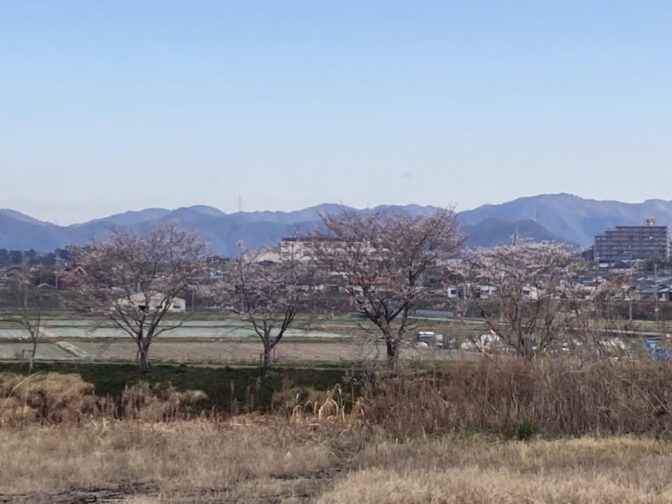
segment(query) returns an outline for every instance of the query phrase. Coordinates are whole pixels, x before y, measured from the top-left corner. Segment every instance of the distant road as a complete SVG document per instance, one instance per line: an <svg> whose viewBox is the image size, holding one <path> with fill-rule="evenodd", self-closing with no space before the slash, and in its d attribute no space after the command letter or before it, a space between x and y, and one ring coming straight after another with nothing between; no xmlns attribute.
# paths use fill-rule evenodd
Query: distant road
<svg viewBox="0 0 672 504"><path fill-rule="evenodd" d="M111 325L108 321L79 319L48 319L43 321L43 334L48 338L128 338L128 334L118 328ZM243 323L235 320L189 320L179 328L162 333L160 338L201 338L208 339L231 338L243 338L257 335L250 328ZM287 337L332 338L344 336L336 332L316 330L289 329L286 334ZM28 337L25 331L7 324L1 324L0 329L0 339L19 339Z"/></svg>

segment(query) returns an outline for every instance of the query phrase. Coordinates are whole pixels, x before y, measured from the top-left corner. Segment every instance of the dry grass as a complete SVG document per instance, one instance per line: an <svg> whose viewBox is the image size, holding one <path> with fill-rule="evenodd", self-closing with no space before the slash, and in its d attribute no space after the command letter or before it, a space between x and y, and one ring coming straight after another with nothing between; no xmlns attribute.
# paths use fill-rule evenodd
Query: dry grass
<svg viewBox="0 0 672 504"><path fill-rule="evenodd" d="M170 421L188 418L198 413L197 404L207 396L201 391L179 391L169 384L149 384L143 381L127 387L116 397L99 397L95 395L93 385L82 380L77 374L39 373L27 376L10 373L0 373L0 427L15 427L34 423L51 424L79 422L96 418L123 419L135 419L149 421Z"/></svg>
<svg viewBox="0 0 672 504"><path fill-rule="evenodd" d="M358 437L357 432L293 423L273 417L240 417L233 422L194 421L163 424L130 421L29 427L0 430L0 445L13 456L0 458L0 501L7 499L25 502L72 502L75 495L103 495L103 489L130 504L151 504L162 502L238 502L405 503L424 502L447 503L617 503L672 503L672 443L648 438L623 437L566 439L562 440L505 441L484 437L420 439L401 443L371 437L355 456L339 457L334 451L334 438Z"/></svg>
<svg viewBox="0 0 672 504"><path fill-rule="evenodd" d="M318 502L325 504L349 502L368 503L404 503L421 502L444 503L590 503L672 503L672 445L660 441L619 437L606 439L586 438L556 441L536 440L528 443L512 441L500 442L485 439L416 441L403 444L385 443L369 446L357 459L358 468L324 494Z"/></svg>
<svg viewBox="0 0 672 504"><path fill-rule="evenodd" d="M451 434L467 431L488 432L510 437L526 438L535 434L580 436L588 434L648 434L669 435L672 430L672 365L668 362L634 361L613 362L608 360L585 361L501 358L473 363L458 363L448 368L434 380L426 374L378 378L364 388L366 421L381 427L386 433L402 438L431 434Z"/></svg>
<svg viewBox="0 0 672 504"><path fill-rule="evenodd" d="M238 494L247 482L255 482L248 490L264 482L267 491L277 491L283 482L310 475L333 463L333 455L324 442L309 431L294 429L285 421L259 418L253 419L241 418L235 422L194 421L152 424L131 421L87 423L83 425L34 426L0 430L0 446L13 456L0 458L0 494L39 496L51 496L83 489L115 488L130 494L140 492L138 499L158 496L166 500L188 495L191 501L200 495L205 501L215 494L220 497Z"/></svg>
<svg viewBox="0 0 672 504"><path fill-rule="evenodd" d="M92 416L97 410L97 399L92 385L83 381L79 375L54 373L38 374L27 376L9 373L0 373L0 427L13 426L36 422L56 423L78 421L84 416Z"/></svg>
<svg viewBox="0 0 672 504"><path fill-rule="evenodd" d="M115 398L107 397L100 401L99 416L120 419L129 419L149 421L164 421L185 420L198 413L197 404L208 397L204 392L191 390L180 391L170 384L168 384L140 382L131 386L126 386L119 396Z"/></svg>
<svg viewBox="0 0 672 504"><path fill-rule="evenodd" d="M92 387L75 375L0 376L0 447L10 456L0 457L0 502L123 501L134 504L164 502L243 502L480 503L493 502L516 503L672 503L672 442L653 438L670 439L670 422L672 367L669 363L536 361L502 360L452 366L435 381L428 375L388 376L380 374L365 387L361 399L337 386L321 394L287 386L273 401L279 415L184 420L186 406L199 399L200 393L177 391L169 386L136 385L114 399L94 397ZM549 440L540 436L593 436ZM625 432L649 437L624 436Z"/></svg>

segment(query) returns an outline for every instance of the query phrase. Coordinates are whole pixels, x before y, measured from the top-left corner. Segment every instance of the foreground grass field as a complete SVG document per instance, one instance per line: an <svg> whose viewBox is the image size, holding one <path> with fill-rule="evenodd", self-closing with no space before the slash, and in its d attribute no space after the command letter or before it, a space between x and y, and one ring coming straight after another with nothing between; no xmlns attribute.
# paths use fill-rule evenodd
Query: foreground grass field
<svg viewBox="0 0 672 504"><path fill-rule="evenodd" d="M223 423L208 421L145 424L132 422L91 423L81 426L37 427L0 431L0 442L7 453L13 453L13 457L3 457L0 463L0 501L45 502L70 502L94 497L104 501L134 498L131 502L206 502L272 500L298 494L316 493L318 489L313 479L337 462L324 440L308 431L304 432L260 418L251 423L239 418L234 422Z"/></svg>
<svg viewBox="0 0 672 504"><path fill-rule="evenodd" d="M482 438L425 440L399 444L383 442L366 447L357 457L357 468L323 494L318 501L325 504L346 502L379 503L435 502L440 503L548 503L635 503L672 502L671 470L669 464L672 460L672 446L667 443L646 439L615 437L602 439L586 438L549 441L545 440L499 442Z"/></svg>
<svg viewBox="0 0 672 504"><path fill-rule="evenodd" d="M470 362L458 361L438 370L408 368L397 374L370 370L280 368L270 380L260 380L259 369L198 366L156 366L148 373L138 374L134 366L122 364L41 363L38 371L27 377L20 364L2 364L0 371L0 448L0 502L104 502L153 503L160 502L391 503L566 503L672 503L672 367L669 362L602 359L519 359L507 357Z"/></svg>
<svg viewBox="0 0 672 504"><path fill-rule="evenodd" d="M197 421L151 424L132 422L93 422L78 426L29 427L0 430L0 446L13 456L0 458L0 502L88 502L95 497L100 502L152 503L159 502L242 502L401 503L424 502L447 503L523 502L624 503L672 503L672 444L648 438L622 437L519 441L501 441L484 437L446 437L397 443L386 440L381 433L362 434L361 429L325 422L295 423L275 417L243 417L221 422Z"/></svg>

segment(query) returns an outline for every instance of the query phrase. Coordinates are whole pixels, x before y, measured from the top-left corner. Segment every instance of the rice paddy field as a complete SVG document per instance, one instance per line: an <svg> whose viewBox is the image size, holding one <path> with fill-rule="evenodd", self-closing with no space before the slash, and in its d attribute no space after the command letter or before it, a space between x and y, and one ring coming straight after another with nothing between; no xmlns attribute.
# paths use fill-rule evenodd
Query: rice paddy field
<svg viewBox="0 0 672 504"><path fill-rule="evenodd" d="M164 333L151 345L150 358L155 362L204 364L256 365L260 360L261 346L255 333L245 323L232 319L211 318L187 320L182 327ZM275 351L275 361L280 365L313 364L319 366L349 364L366 360L385 359L385 347L375 334L364 329L359 321L349 316L334 319L312 320L299 320L296 328L289 330ZM62 317L53 317L44 319L36 359L46 361L134 361L136 353L134 343L127 334L102 319L81 319ZM23 360L30 348L25 332L13 325L0 322L0 361ZM483 326L476 324L459 326L437 321L420 321L417 328L464 339L483 331ZM411 361L444 360L469 357L466 353L428 349L409 344L405 348L404 359Z"/></svg>
<svg viewBox="0 0 672 504"><path fill-rule="evenodd" d="M352 316L300 318L292 329L288 330L283 340L275 349L274 361L281 365L343 366L366 361L385 359L385 345L376 332L362 320ZM165 332L151 344L150 358L153 362L168 363L229 365L256 365L260 362L261 346L256 335L248 325L236 319L199 315L189 318L180 328ZM136 349L129 336L103 319L89 318L75 318L62 314L55 314L43 320L37 359L45 361L80 361L129 362L135 359ZM440 362L480 358L479 351L460 351L460 345L488 331L482 320L416 319L410 331L432 331L453 342L449 349L431 348L416 344L412 338L406 341L402 353L402 359L408 362ZM0 361L25 360L30 348L26 333L15 325L0 321ZM643 338L650 337L672 341L672 334L649 325L635 326L617 337L628 353L641 355Z"/></svg>

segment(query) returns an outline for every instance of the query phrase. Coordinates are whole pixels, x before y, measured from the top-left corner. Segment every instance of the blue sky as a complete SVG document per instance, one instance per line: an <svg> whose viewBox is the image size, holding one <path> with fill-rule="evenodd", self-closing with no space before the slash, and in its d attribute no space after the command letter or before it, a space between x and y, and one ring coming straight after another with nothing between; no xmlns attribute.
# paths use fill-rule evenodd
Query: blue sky
<svg viewBox="0 0 672 504"><path fill-rule="evenodd" d="M300 2L3 0L0 5L0 205L64 224L128 209L208 204L228 211L259 209L295 209L327 201L361 207L385 203L456 204L459 210L543 192L570 192L586 197L635 201L651 198L672 199L672 36L672 2L666 1L382 1Z"/></svg>

